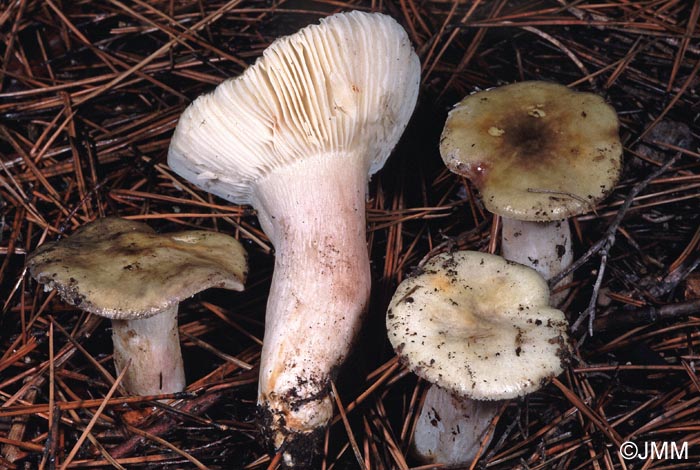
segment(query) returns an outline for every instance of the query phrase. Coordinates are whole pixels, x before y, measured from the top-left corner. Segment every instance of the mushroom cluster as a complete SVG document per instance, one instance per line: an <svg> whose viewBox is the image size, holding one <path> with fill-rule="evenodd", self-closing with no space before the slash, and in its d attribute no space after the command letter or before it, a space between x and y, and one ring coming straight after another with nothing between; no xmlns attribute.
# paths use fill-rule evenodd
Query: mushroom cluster
<svg viewBox="0 0 700 470"><path fill-rule="evenodd" d="M179 302L203 290L213 287L242 291L247 275L247 256L239 242L230 236L209 231L191 231L157 234L146 224L112 217L100 219L84 226L69 237L42 245L28 259L27 265L30 275L48 290L55 289L64 301L83 310L112 320L113 356L117 373L131 363L121 383L128 393L136 395L155 395L182 391L186 385L177 324L177 314Z"/></svg>
<svg viewBox="0 0 700 470"><path fill-rule="evenodd" d="M543 278L533 269L494 255L468 251L460 251L434 256L415 274L407 278L398 286L387 311L387 327L389 339L396 352L409 369L434 385L428 392L413 438L415 451L425 461L464 465L476 452L481 436L499 407L492 402L525 395L537 390L550 379L561 373L569 355L567 335L568 324L562 312L549 306L549 288Z"/></svg>
<svg viewBox="0 0 700 470"><path fill-rule="evenodd" d="M182 114L170 145L168 163L175 172L205 190L233 202L254 206L261 226L276 249L275 267L267 307L258 396L268 440L274 450L284 447L284 463L289 466L307 466L310 454L301 450L316 448L326 424L333 415L330 381L350 349L369 299L370 273L366 239L365 206L368 178L382 167L407 124L416 103L421 67L406 32L396 21L385 15L355 11L331 16L292 35L278 39L241 76L224 81L214 91L195 100Z"/></svg>
<svg viewBox="0 0 700 470"><path fill-rule="evenodd" d="M478 92L464 98L449 114L440 141L440 152L447 167L453 172L468 177L480 191L487 209L502 217L501 247L504 258L533 268L546 279L553 278L573 261L570 227L565 218L589 211L611 191L619 178L622 148L619 137L619 124L615 110L597 95L572 91L561 85L537 81L529 81ZM475 455L482 434L498 408L471 399L499 399L489 394L480 396L476 391L456 391L453 384L446 389L470 398L456 399L447 392L434 386L427 393L414 436L416 453L425 461L464 464ZM566 297L567 289L562 289L548 301L557 306ZM557 327L562 338L567 334L563 314ZM570 276L559 282L560 287L572 281ZM547 306L548 289L546 296L540 299ZM470 300L468 310L476 305ZM534 289L539 296L545 291ZM470 362L470 370L477 366ZM478 374L479 380L488 380Z"/></svg>
<svg viewBox="0 0 700 470"><path fill-rule="evenodd" d="M268 300L258 396L265 436L273 451L282 449L285 466L306 467L333 412L329 381L348 353L369 299L370 279L365 232L365 201L368 178L382 167L407 124L417 99L420 65L405 31L390 16L355 12L336 14L273 43L243 75L222 82L212 93L199 97L183 112L170 145L168 163L174 171L197 186L234 203L252 205L276 252L275 267ZM549 279L572 260L570 228L562 219L588 210L611 190L619 175L621 150L616 113L598 96L573 92L558 84L526 82L470 95L450 113L439 147L449 169L471 178L482 193L487 208L503 217L503 250L505 257L532 266ZM411 277L397 292L390 309L410 312L402 321L390 314L389 326L404 328L404 333L392 333L398 353L423 377L438 376L447 395L431 390L428 395L455 414L477 414L483 418L471 434L477 434L496 409L467 400L501 400L534 391L548 378L559 373L567 350L564 314L548 307L549 293L545 281L529 269L482 255L461 253L429 262L420 282ZM407 330L418 336L424 322L442 325L439 339L465 333L464 345L439 348L424 358L409 346L416 338L404 337ZM432 282L432 289L453 292L446 300L416 301L416 293ZM478 267L469 269L494 275L488 289L463 270L478 259ZM492 362L524 365L514 376L499 375ZM443 360L461 363L464 369L453 375L440 369ZM421 320L416 307L441 310L441 315ZM487 294L495 283L509 286L507 294ZM431 422L436 408L426 408L418 421ZM477 352L469 346L482 343L488 337L490 350ZM485 306L487 298L496 304L500 317ZM524 374L526 363L539 368L534 374ZM466 424L457 417L454 426Z"/></svg>

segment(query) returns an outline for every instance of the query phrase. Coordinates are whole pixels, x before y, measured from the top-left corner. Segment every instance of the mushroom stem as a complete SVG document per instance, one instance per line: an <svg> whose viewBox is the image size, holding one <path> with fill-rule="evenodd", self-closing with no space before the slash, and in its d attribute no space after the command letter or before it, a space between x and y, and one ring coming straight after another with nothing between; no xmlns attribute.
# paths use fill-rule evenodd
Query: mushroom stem
<svg viewBox="0 0 700 470"><path fill-rule="evenodd" d="M262 409L265 428L269 430L268 441L278 450L284 442L289 452L309 452L306 456L284 454L287 466L305 465L300 460L311 458L322 431L331 418L333 410L330 394L330 380L348 353L368 302L371 279L366 241L365 204L368 170L364 160L355 154L345 153L312 156L285 167L276 169L256 183L253 195L253 203L262 227L276 249L275 267L267 307L264 342L261 359L258 403Z"/></svg>
<svg viewBox="0 0 700 470"><path fill-rule="evenodd" d="M417 457L424 463L439 463L449 465L463 465L469 463L475 458L484 435L494 417L498 412L502 401L485 401L456 397L449 392L432 384L426 395L420 415L417 421L413 437L413 449ZM488 447L492 434L484 445Z"/></svg>
<svg viewBox="0 0 700 470"><path fill-rule="evenodd" d="M572 263L573 256L570 227L568 220L547 222L522 221L506 217L501 217L502 225L502 253L504 258L533 268L547 280L560 272ZM553 289L554 293L549 301L551 305L558 305L566 298L569 289L559 290L559 287L569 284L573 278L571 274L557 284Z"/></svg>
<svg viewBox="0 0 700 470"><path fill-rule="evenodd" d="M134 320L112 320L114 354L113 356L117 373L124 369L131 359L131 364L123 379L122 384L128 393L134 395L151 395L180 392L184 389L186 383L180 346L177 319L178 303L150 317Z"/></svg>

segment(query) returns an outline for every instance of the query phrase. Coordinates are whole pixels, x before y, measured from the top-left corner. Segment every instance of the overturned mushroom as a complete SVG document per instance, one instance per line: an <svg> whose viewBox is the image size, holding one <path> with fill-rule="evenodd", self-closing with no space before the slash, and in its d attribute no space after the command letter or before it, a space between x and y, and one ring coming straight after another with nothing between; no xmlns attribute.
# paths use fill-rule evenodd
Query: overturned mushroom
<svg viewBox="0 0 700 470"><path fill-rule="evenodd" d="M480 191L487 210L502 216L502 252L505 258L533 267L548 280L567 267L573 259L569 224L563 219L589 211L611 191L619 178L622 148L619 136L619 124L615 110L598 95L573 91L561 85L546 82L530 81L494 88L467 96L450 112L441 138L440 151L444 162L451 171L469 178Z"/></svg>
<svg viewBox="0 0 700 470"><path fill-rule="evenodd" d="M122 383L128 393L138 395L151 395L177 392L184 390L185 378L177 325L177 309L180 301L210 287L242 291L247 274L246 252L236 240L226 235L204 231L180 232L158 235L146 224L117 218L104 218L84 226L71 236L59 241L46 243L30 255L27 264L31 276L48 289L56 289L63 300L86 311L112 320L115 365L118 373L132 360Z"/></svg>
<svg viewBox="0 0 700 470"><path fill-rule="evenodd" d="M212 93L200 97L183 112L170 145L168 163L175 172L211 193L240 204L251 204L257 211L259 222L277 251L267 310L258 399L264 417L267 437L275 450L285 444L284 462L289 466L307 466L311 452L301 455L304 449L312 449L333 414L329 380L347 356L369 298L370 274L365 232L365 202L368 178L382 167L406 126L417 99L420 67L405 30L388 15L353 12L333 15L290 36L276 40L242 76L221 83Z"/></svg>
<svg viewBox="0 0 700 470"><path fill-rule="evenodd" d="M398 287L390 303L387 316L388 337L397 353L413 372L434 384L427 394L414 436L414 447L422 459L431 462L462 464L473 458L482 435L498 407L491 403L480 402L513 398L536 391L551 378L561 373L569 353L567 341L567 323L562 312L549 306L549 290L543 278L532 269L496 256L477 252L460 251L439 255L429 260L419 273L404 280ZM455 404L451 395L462 401Z"/></svg>

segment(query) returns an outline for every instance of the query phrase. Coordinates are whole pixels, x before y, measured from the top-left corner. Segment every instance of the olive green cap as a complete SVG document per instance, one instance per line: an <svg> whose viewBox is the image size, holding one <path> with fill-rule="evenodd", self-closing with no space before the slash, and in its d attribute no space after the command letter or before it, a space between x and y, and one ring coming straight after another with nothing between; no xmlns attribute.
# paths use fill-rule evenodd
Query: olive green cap
<svg viewBox="0 0 700 470"><path fill-rule="evenodd" d="M453 172L468 177L481 192L485 206L491 212L518 220L533 221L553 221L588 212L613 189L620 175L622 147L619 136L619 125L616 111L598 95L573 91L562 85L537 81L529 81L494 88L467 96L451 110L441 136L440 151L446 166Z"/></svg>
<svg viewBox="0 0 700 470"><path fill-rule="evenodd" d="M56 289L63 300L84 310L107 318L124 320L149 317L207 288L214 287L242 291L247 274L247 255L240 243L230 236L209 231L189 231L158 234L146 224L118 218L103 218L84 226L72 235L59 241L46 243L29 256L27 266L32 277L49 289Z"/></svg>

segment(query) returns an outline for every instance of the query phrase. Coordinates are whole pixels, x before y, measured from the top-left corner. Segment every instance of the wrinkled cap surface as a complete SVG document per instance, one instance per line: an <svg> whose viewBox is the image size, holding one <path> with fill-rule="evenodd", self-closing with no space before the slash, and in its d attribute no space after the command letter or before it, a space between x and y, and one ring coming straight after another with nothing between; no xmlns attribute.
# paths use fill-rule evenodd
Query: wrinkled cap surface
<svg viewBox="0 0 700 470"><path fill-rule="evenodd" d="M420 77L420 64L404 29L392 18L382 14L354 11L330 16L293 34L274 41L259 59L240 76L223 82L211 93L198 97L182 114L169 147L168 163L176 173L203 189L235 203L250 203L254 183L279 168L288 166L299 160L324 155L346 159L341 164L362 166L371 176L382 167L406 126L416 103Z"/></svg>
<svg viewBox="0 0 700 470"><path fill-rule="evenodd" d="M622 149L616 112L599 95L572 91L564 86L546 82L530 81L494 88L467 96L450 112L441 137L440 151L445 164L451 171L469 178L481 192L485 206L491 212L519 220L538 221L558 220L589 211L612 190L619 177Z"/></svg>
<svg viewBox="0 0 700 470"><path fill-rule="evenodd" d="M548 306L549 290L543 278L532 269L506 260L498 256L467 251L438 255L427 262L420 273L406 279L400 284L391 301L387 315L388 336L399 357L419 376L459 396L482 400L501 400L524 395L538 389L551 378L560 374L569 355L567 340L567 323L562 312Z"/></svg>
<svg viewBox="0 0 700 470"><path fill-rule="evenodd" d="M241 291L247 275L247 256L241 244L230 236L208 231L191 231L157 234L146 224L118 218L103 218L84 226L69 237L42 245L29 258L27 264L31 276L50 289L56 289L64 301L92 313L112 319L147 318L207 288L216 287Z"/></svg>

